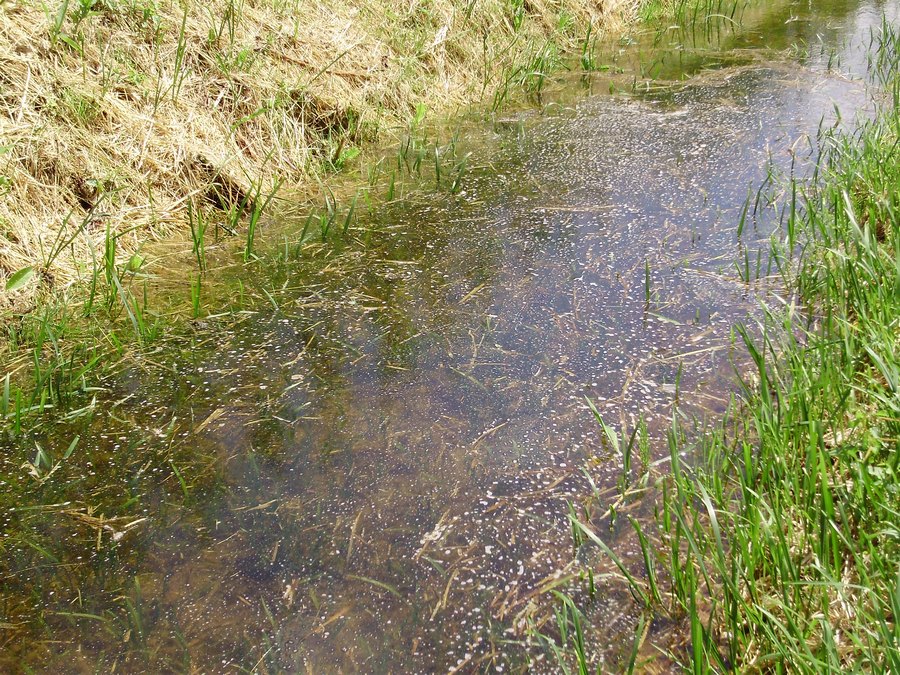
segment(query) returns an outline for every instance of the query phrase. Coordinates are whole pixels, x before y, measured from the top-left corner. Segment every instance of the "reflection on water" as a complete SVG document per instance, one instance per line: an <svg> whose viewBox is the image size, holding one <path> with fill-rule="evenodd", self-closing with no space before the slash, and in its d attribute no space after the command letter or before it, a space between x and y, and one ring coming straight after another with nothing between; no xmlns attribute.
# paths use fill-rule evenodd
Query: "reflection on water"
<svg viewBox="0 0 900 675"><path fill-rule="evenodd" d="M6 511L7 531L31 532L3 543L4 669L27 663L50 670L149 670L361 672L518 669L540 653L526 644L528 624L546 618L547 589L579 590L584 560L573 559L566 506L595 489L604 505L617 501L620 464L603 445L585 397L612 423L633 429L642 414L653 440L665 432L676 395L683 410L701 416L723 412L731 387L732 326L755 316L765 297L767 222L749 222L739 241L735 230L750 187L764 179L769 161L783 169L808 154L822 115L831 120L835 101L847 114L865 101L862 85L845 74L864 72L864 44L884 7L873 3L833 2L777 7L753 30L732 34L716 53L664 48L670 39L692 46L683 32L665 37L651 54L657 77L674 80L711 65L732 64L685 83L632 96L592 96L471 131L472 167L459 193L390 203L365 224L367 245L242 277L242 287L269 289L271 304L227 318L211 319L178 348L151 355L103 391L104 403L88 421L66 422L40 443L61 450L79 433L78 450L53 478L33 488L34 505ZM598 595L590 605L591 639L604 671L618 671L637 620L627 596L602 560L596 560ZM638 553L619 522L606 536L626 561ZM755 56L761 48L783 49L802 43L786 61ZM31 481L18 467L6 467L13 481ZM624 61L649 49L642 43L619 56ZM734 263L753 271L748 285ZM843 75L825 73L829 60Z"/></svg>

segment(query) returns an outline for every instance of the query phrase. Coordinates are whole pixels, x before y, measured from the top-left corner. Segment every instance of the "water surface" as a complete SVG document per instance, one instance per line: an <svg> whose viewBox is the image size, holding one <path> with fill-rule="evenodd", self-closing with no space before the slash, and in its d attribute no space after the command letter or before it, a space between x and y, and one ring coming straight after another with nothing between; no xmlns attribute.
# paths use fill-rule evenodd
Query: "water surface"
<svg viewBox="0 0 900 675"><path fill-rule="evenodd" d="M5 505L1 668L60 671L389 672L556 670L527 636L549 617L551 587L573 593L587 609L592 654L603 672L618 672L629 652L638 613L609 563L586 550L573 557L567 503L583 504L593 481L601 504L593 523L626 562L640 561L626 521L599 517L619 497L620 459L610 452L584 398L590 398L610 424L629 430L645 420L654 460L661 457L676 395L684 417L716 419L734 391L732 361L743 363L732 326L755 321L762 305L779 303L767 253L777 210L764 208L737 233L745 202L770 172L801 171L812 159L818 129L849 119L865 102L865 47L884 10L897 18L897 4L846 0L747 10L741 30L718 21L716 30L674 30L610 48L609 59L628 73L646 71L655 79L634 91L607 94L609 74L574 83L531 108L467 130L458 152L473 152L459 192L434 191L380 205L353 229L360 243L309 252L299 264L258 265L233 274L229 284L266 301L197 324L178 347L162 347L107 384L92 415L58 423L35 440L59 456L78 433L78 449L51 478L37 485L9 451L2 484L35 501ZM681 639L673 627L656 622L649 642L677 650ZM583 574L589 564L597 573L598 596L588 601ZM639 500L618 505L641 513ZM659 657L657 670L675 667Z"/></svg>

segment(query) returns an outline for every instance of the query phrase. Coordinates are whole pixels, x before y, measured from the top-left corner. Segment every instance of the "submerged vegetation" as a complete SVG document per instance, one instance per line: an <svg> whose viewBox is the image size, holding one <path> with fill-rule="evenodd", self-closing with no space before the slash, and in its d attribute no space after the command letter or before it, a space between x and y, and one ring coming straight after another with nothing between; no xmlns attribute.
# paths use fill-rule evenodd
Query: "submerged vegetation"
<svg viewBox="0 0 900 675"><path fill-rule="evenodd" d="M677 415L669 435L670 462L656 483L656 527L633 521L644 565L629 569L603 541L601 532L574 511L571 517L576 544L595 545L611 557L642 610L635 638L645 664L654 661L652 639L646 643L648 622L676 622L690 638L672 656L691 672L898 672L900 662L900 358L900 31L886 20L871 36L869 70L876 113L852 131L821 130L818 162L811 178L790 177L784 187L781 226L772 239L770 251L785 288L780 306L769 309L759 327L738 327L736 338L749 354L748 367L739 366L740 395L721 422L700 433L685 434L683 419ZM586 674L583 639L565 642L554 644L562 664ZM566 599L560 611L581 636L582 614ZM625 481L631 474L628 458L632 441L621 440ZM600 422L617 451L620 435Z"/></svg>
<svg viewBox="0 0 900 675"><path fill-rule="evenodd" d="M361 206L370 204L382 183L388 202L401 195L398 172L420 177L423 167L434 172L437 183L457 192L466 169L466 157L454 157L453 144L437 144L421 131L426 115L445 117L466 106L487 100L495 112L520 93L538 93L552 73L580 54L583 69L594 70L597 40L631 20L639 3L632 0L541 2L448 0L399 4L390 1L303 3L225 1L202 6L172 1L142 3L62 0L54 5L23 1L0 5L0 342L6 387L3 418L18 434L25 418L64 404L70 393L90 390L89 371L170 332L180 313L153 291L166 267L183 267L181 257L165 250L189 237L196 269L190 273L190 316L198 320L204 312L204 277L216 250L231 236L243 238L241 261L253 262L261 223L277 214L289 220L315 194L325 207L311 206L298 247L315 233L322 241L346 232L355 217L359 193L340 206L329 186L329 176L360 164L366 167ZM356 157L392 141L400 146L396 167ZM228 268L234 260L219 254L218 264Z"/></svg>
<svg viewBox="0 0 900 675"><path fill-rule="evenodd" d="M478 102L497 114L523 93L538 98L555 70L604 73L619 66L608 60L601 37L634 15L663 26L651 40L676 44L673 81L727 60L690 46L736 29L748 4L741 0L594 3L588 0L226 1L200 7L186 2L115 3L105 0L39 6L30 1L0 5L0 667L149 668L162 671L233 667L249 673L420 658L471 668L547 666L586 675L600 667L592 652L597 631L604 637L634 620L605 667L636 673L668 666L707 671L900 671L900 56L896 27L873 34L870 67L879 113L852 134L822 128L812 177L770 175L780 226L761 256L735 261L746 294L777 288L759 325L735 328L730 344L707 345L700 308L677 320L663 315L669 271L623 256L633 243L590 232L606 240L585 259L559 255L616 202L564 201L537 185L537 206L503 183L529 182L532 165L504 174L455 136L432 134L426 120ZM669 355L658 374L629 369L620 400L634 387L659 387L652 405L674 398L673 424L639 416L615 429L597 398L585 404L599 423L597 439L577 436L583 398L559 414L550 402L576 388L575 361L582 346L600 361L616 340L589 315L635 299L646 322L695 327L691 351L724 354L728 348L739 366L740 394L712 426L692 425L681 405L683 369ZM497 232L510 237L523 276L510 276L529 309L548 315L516 332L525 312L516 303L505 317L493 298L504 274ZM651 79L668 77L663 58L615 75L652 102L630 112L655 121L677 118L689 107L654 106ZM460 230L512 216L503 227L442 243L444 221L416 237L431 208ZM632 613L605 634L595 611L605 601ZM530 352L532 335L559 329L560 353ZM523 137L521 119L496 120L500 144ZM767 209L762 188L745 204L736 238L758 211ZM534 287L565 278L560 295L542 310ZM579 139L535 149L563 165ZM426 189L434 203L420 210L402 202L410 189ZM711 232L690 222L690 248ZM700 189L675 167L679 190ZM461 412L448 399L463 398L475 411ZM378 208L408 209L379 221ZM558 256L539 276L534 261ZM539 446L539 461L528 464L528 445ZM727 95L750 96L748 80ZM346 182L329 177L364 167ZM657 243L679 248L669 231ZM428 385L413 376L431 367Z"/></svg>

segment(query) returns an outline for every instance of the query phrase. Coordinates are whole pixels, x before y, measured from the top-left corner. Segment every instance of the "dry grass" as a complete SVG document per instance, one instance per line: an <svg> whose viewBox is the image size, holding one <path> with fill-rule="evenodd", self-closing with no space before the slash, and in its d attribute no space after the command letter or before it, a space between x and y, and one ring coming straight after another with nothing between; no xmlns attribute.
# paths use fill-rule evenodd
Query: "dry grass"
<svg viewBox="0 0 900 675"><path fill-rule="evenodd" d="M189 199L205 197L225 207L254 182L269 186L279 177L289 186L303 188L341 165L347 153L407 124L417 103L446 115L456 106L490 96L508 68L548 42L561 50L577 47L589 23L609 29L633 14L639 0L226 0L184 5L168 0L55 0L49 6L30 1L0 3L0 288L18 270L31 265L39 273L22 289L0 295L0 312L27 311L41 293L60 289L86 275L94 251L102 247L107 228L118 235L119 250L125 254L139 243L186 227L185 208Z"/></svg>

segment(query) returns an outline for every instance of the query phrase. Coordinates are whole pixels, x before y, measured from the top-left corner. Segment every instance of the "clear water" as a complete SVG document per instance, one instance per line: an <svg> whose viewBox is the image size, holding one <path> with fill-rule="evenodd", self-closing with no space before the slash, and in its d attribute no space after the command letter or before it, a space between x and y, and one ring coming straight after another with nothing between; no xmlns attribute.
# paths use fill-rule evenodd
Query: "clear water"
<svg viewBox="0 0 900 675"><path fill-rule="evenodd" d="M630 648L638 613L609 562L584 550L573 557L567 502L582 505L596 484L601 506L593 523L622 559L640 565L627 521L600 517L619 498L620 460L610 452L584 398L592 399L610 425L630 429L644 416L654 459L665 457L664 438L676 396L685 416L716 419L734 390L732 362L743 363L731 328L759 317L761 303L778 303L766 252L777 224L768 208L736 235L746 198L768 175L808 166L820 124L833 125L865 106L865 46L885 11L896 21L898 3L850 2L785 3L745 11L742 28L682 29L610 47L609 56L625 73L574 80L535 107L465 131L458 147L473 154L459 193L427 192L379 206L358 227L360 243L306 253L303 261L254 267L232 274L227 283L264 300L239 313L209 319L106 383L93 414L58 423L4 453L3 541L0 669L45 671L368 672L556 670L527 638L550 617L552 587L575 594L587 609L591 654L603 672L618 672ZM37 442L58 458L77 433L78 449L40 485L19 466ZM676 649L683 640L675 626L652 624L648 644ZM643 68L655 82L628 93L604 93ZM589 601L583 574L589 564L597 573L597 597ZM618 505L620 513L647 508L635 497Z"/></svg>

